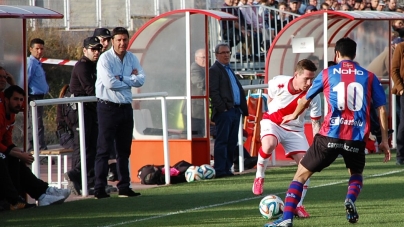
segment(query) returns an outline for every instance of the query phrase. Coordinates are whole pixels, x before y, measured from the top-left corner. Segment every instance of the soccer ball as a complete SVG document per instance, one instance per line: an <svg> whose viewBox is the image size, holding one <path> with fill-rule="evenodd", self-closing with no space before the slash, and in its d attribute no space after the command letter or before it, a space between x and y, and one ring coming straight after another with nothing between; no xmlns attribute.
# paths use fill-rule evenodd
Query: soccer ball
<svg viewBox="0 0 404 227"><path fill-rule="evenodd" d="M259 204L259 209L262 216L266 219L274 219L279 217L283 214L284 204L284 203L281 198L275 195L268 195L261 200Z"/></svg>
<svg viewBox="0 0 404 227"><path fill-rule="evenodd" d="M203 174L202 169L198 166L191 166L186 170L185 175L185 177L187 182L191 182L203 179Z"/></svg>
<svg viewBox="0 0 404 227"><path fill-rule="evenodd" d="M215 176L215 170L212 166L207 164L204 164L200 166L200 168L202 171L203 175L203 179L213 179Z"/></svg>

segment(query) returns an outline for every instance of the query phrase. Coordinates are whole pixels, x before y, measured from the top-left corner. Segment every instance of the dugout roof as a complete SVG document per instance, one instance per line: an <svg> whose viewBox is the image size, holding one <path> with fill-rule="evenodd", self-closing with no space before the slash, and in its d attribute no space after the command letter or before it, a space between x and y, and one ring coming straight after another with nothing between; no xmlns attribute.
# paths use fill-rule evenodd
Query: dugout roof
<svg viewBox="0 0 404 227"><path fill-rule="evenodd" d="M13 18L28 19L32 18L51 19L59 19L63 18L63 15L55 11L44 8L33 6L20 6L0 5L0 18Z"/></svg>
<svg viewBox="0 0 404 227"><path fill-rule="evenodd" d="M373 49L373 46L362 47L367 44L361 39L364 38L378 39L382 35L388 36L377 42L386 42L381 45L388 46L390 43L390 21L398 19L404 19L404 14L396 12L374 11L319 11L301 16L292 21L288 24L280 32L274 40L269 50L265 70L265 82L277 75L293 75L294 67L298 61L311 55L316 55L326 62L334 59L334 48L336 41L343 37L350 36L358 43L357 57L366 58L366 50ZM305 37L313 37L315 50L314 53L292 53L292 42L293 38L302 38ZM367 26L367 30L351 35L362 24L367 22L373 24L373 26ZM373 33L374 30L381 31L378 33ZM368 65L368 61L364 60L364 64Z"/></svg>

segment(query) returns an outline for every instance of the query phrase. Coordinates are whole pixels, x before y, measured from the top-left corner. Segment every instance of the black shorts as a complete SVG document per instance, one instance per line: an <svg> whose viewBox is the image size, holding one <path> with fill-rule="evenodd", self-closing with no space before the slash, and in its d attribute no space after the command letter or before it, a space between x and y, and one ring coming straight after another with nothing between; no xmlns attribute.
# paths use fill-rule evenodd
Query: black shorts
<svg viewBox="0 0 404 227"><path fill-rule="evenodd" d="M351 173L355 173L362 174L365 164L365 147L366 143L362 141L355 141L338 139L324 136L323 135L317 134L314 139L312 144L303 158L300 163L307 169L312 172L319 172L334 162L338 155L342 155L343 156L346 167L350 169Z"/></svg>

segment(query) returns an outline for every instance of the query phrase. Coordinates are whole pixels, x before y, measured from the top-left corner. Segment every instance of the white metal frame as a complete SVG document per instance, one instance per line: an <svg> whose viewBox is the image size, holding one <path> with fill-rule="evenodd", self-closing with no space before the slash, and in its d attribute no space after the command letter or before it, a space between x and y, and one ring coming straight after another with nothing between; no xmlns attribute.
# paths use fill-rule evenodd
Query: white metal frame
<svg viewBox="0 0 404 227"><path fill-rule="evenodd" d="M37 107L40 106L54 105L58 104L77 103L78 105L79 133L80 145L80 150L82 185L82 196L85 197L88 195L87 181L85 139L84 120L83 102L96 102L97 98L94 96L89 96L87 97L61 98L53 99L36 100L29 102L32 109L33 140L34 153L34 157L35 161L32 165L34 174L38 177L40 177L39 149L38 132L37 111ZM132 99L161 99L162 115L163 139L164 157L165 169L170 169L169 160L169 148L168 143L167 122L166 99L167 95L168 97L168 92L157 92L153 93L133 94ZM170 172L166 170L165 176L166 184L170 184Z"/></svg>

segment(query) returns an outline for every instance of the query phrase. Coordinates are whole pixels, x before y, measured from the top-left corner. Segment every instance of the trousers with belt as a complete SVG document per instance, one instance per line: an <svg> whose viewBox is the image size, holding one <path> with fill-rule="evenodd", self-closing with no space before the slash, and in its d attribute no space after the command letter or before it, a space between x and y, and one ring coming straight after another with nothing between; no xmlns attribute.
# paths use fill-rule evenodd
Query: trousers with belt
<svg viewBox="0 0 404 227"><path fill-rule="evenodd" d="M98 100L97 109L98 123L99 121L98 130L97 151L95 163L95 172L96 180L94 189L97 191L105 190L105 186L107 185L108 163L110 156L110 152L115 146L118 178L119 181L117 185L119 190L124 190L129 189L130 183L129 166L129 157L131 153L132 136L134 124L133 115L133 110L131 104L119 104L102 100Z"/></svg>

